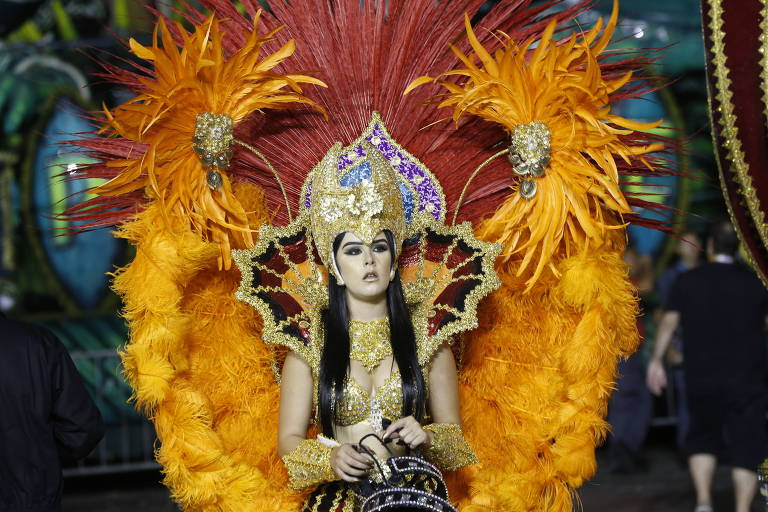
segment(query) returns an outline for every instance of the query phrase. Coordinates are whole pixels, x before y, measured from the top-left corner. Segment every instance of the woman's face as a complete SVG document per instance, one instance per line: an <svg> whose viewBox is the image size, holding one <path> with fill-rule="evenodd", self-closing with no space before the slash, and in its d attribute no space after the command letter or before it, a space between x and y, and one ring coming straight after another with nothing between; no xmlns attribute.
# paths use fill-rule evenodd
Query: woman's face
<svg viewBox="0 0 768 512"><path fill-rule="evenodd" d="M390 280L392 265L392 256L384 232L379 232L370 245L363 243L360 237L350 232L346 232L335 255L337 267L349 294L359 300L368 302L380 300L385 296Z"/></svg>

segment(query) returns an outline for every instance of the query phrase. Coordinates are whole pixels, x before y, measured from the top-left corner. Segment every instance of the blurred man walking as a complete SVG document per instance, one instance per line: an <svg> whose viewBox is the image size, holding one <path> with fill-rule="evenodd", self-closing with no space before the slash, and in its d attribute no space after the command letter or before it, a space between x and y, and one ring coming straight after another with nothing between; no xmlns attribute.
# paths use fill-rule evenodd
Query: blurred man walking
<svg viewBox="0 0 768 512"><path fill-rule="evenodd" d="M739 242L733 227L728 223L719 223L713 230L707 246L709 262L679 276L672 288L657 332L653 354L647 370L647 383L652 392L658 395L666 384L666 376L662 361L678 325L683 326L683 361L690 416L690 425L685 445L689 460L689 468L697 495L696 512L711 512L711 485L718 455L725 455L731 466L735 492L736 512L748 512L757 490L757 468L766 455L767 436L765 426L766 403L765 372L766 365L765 324L768 311L768 293L752 271L734 262Z"/></svg>

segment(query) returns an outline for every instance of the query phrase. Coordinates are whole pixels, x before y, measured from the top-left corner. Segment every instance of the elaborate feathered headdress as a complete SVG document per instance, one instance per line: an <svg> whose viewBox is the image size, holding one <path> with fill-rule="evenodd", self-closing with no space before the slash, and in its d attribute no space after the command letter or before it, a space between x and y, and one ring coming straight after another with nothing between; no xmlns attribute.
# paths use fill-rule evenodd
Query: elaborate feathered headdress
<svg viewBox="0 0 768 512"><path fill-rule="evenodd" d="M555 11L558 1L511 0L499 3L471 29L466 21L485 1L439 2L420 0L378 2L302 0L270 2L271 11L259 19L256 1L243 0L244 15L231 1L203 0L212 17L189 8L184 15L193 30L159 20L162 43L131 48L144 61L134 73L108 66L106 76L133 89L141 98L105 113L103 139L77 140L103 162L82 167L80 177L108 178L95 198L67 212L92 227L120 224L120 234L139 246L135 260L118 274L114 288L123 295L132 337L122 358L139 406L151 410L161 444L157 454L174 497L190 510L294 510L302 498L283 489L287 477L275 451L278 388L273 374L288 349L312 358L313 318L306 312L318 310L324 276L305 224L292 217L293 207L312 202L310 171L338 140L364 159L351 162L337 155L336 177L343 179L348 168L365 172L365 161L385 170L372 145L396 172L402 198L416 197L427 222L414 238L406 235L398 262L413 301L426 303L423 336L442 344L479 323L479 328L464 336L460 388L464 432L484 466L450 475L451 496L461 510L570 511L574 489L595 472L594 446L607 432L603 417L615 374L615 361L636 348L636 299L622 260L624 222L638 220L631 208L643 201L620 189L621 175L666 172L654 138L641 126L612 115L610 105L655 87L642 78L644 55L612 54L608 46L616 17L584 34L559 37L560 29L590 4L584 0ZM487 245L499 242L504 256L495 266L502 285L479 309L479 319L470 313L491 286ZM444 89L443 104L455 108L452 124L431 101L433 80ZM238 254L238 270L225 270L230 245L246 249ZM425 362L435 347L424 345L419 362ZM443 219L473 222L444 227ZM313 79L289 69L315 70ZM252 241L253 229L271 223ZM260 307L261 315L240 300ZM369 187L358 181L355 193Z"/></svg>

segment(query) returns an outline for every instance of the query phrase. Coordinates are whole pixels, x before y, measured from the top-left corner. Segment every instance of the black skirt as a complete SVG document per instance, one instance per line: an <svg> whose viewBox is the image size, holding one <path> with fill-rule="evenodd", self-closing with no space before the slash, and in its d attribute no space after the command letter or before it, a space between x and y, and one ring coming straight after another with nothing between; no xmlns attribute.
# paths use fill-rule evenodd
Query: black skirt
<svg viewBox="0 0 768 512"><path fill-rule="evenodd" d="M359 499L353 491L348 483L343 481L333 481L319 486L310 495L302 508L302 512L359 512L361 504Z"/></svg>

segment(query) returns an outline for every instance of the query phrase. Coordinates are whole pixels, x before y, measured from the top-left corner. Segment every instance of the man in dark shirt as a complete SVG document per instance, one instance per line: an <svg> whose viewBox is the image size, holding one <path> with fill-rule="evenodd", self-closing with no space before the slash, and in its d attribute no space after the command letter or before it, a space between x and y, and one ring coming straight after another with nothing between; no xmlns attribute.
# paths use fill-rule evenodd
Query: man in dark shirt
<svg viewBox="0 0 768 512"><path fill-rule="evenodd" d="M710 262L680 275L672 288L658 329L652 358L647 371L648 387L657 395L666 384L666 376L662 360L677 327L681 326L684 334L683 359L690 415L690 425L685 444L689 459L689 467L697 494L697 512L711 512L711 483L716 464L716 455L727 454L731 465L735 491L736 512L748 512L757 488L757 468L765 456L768 439L765 428L766 398L765 376L766 366L765 328L768 309L768 292L750 269L734 262L739 240L732 226L722 222L714 228L707 247Z"/></svg>
<svg viewBox="0 0 768 512"><path fill-rule="evenodd" d="M100 413L85 389L81 378L66 350L59 340L47 330L11 320L0 313L0 512L51 512L60 510L62 486L61 458L79 459L88 454L103 436L104 428Z"/></svg>

